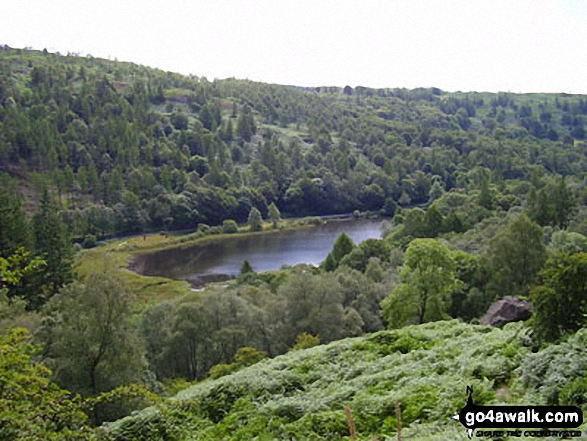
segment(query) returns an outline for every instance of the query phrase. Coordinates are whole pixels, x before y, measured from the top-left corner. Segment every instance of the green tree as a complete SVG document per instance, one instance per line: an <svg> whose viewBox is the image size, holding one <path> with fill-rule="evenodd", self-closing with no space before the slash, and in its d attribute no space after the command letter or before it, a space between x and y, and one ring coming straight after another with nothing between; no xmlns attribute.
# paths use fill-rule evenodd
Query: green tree
<svg viewBox="0 0 587 441"><path fill-rule="evenodd" d="M530 287L535 282L537 273L541 269L546 257L546 250L542 242L542 229L528 218L524 213L510 220L508 224L500 230L489 243L489 249L485 256L483 265L490 276L488 287L496 296L501 297L508 295L527 295Z"/></svg>
<svg viewBox="0 0 587 441"><path fill-rule="evenodd" d="M237 135L247 142L251 142L252 136L256 131L256 127L252 113L248 106L244 106L241 112L237 121Z"/></svg>
<svg viewBox="0 0 587 441"><path fill-rule="evenodd" d="M6 257L13 254L19 247L30 248L29 231L25 216L25 212L16 184L13 180L9 179L7 175L1 173L0 178L0 257Z"/></svg>
<svg viewBox="0 0 587 441"><path fill-rule="evenodd" d="M0 320L10 319L12 315L24 312L24 308L27 304L26 300L26 291L22 293L27 288L26 283L23 284L27 277L42 269L47 264L42 260L31 257L30 253L23 248L19 248L11 255L7 257L0 257Z"/></svg>
<svg viewBox="0 0 587 441"><path fill-rule="evenodd" d="M250 231L254 232L263 230L262 229L262 217L260 211L255 207L251 208L251 209L249 213L248 220L248 224L250 228Z"/></svg>
<svg viewBox="0 0 587 441"><path fill-rule="evenodd" d="M301 332L296 338L295 345L290 348L289 351L294 351L299 350L306 349L320 345L320 339L317 337L307 333L308 332Z"/></svg>
<svg viewBox="0 0 587 441"><path fill-rule="evenodd" d="M147 217L141 207L140 201L136 194L126 190L123 194L121 203L116 205L117 223L117 230L119 234L130 234L142 232L147 222ZM163 223L168 216L166 215L162 219Z"/></svg>
<svg viewBox="0 0 587 441"><path fill-rule="evenodd" d="M424 216L424 225L425 235L432 238L436 237L442 230L444 218L437 208L432 204L427 210Z"/></svg>
<svg viewBox="0 0 587 441"><path fill-rule="evenodd" d="M242 367L250 366L268 357L266 353L255 348L246 346L238 349L234 357L234 362L238 365Z"/></svg>
<svg viewBox="0 0 587 441"><path fill-rule="evenodd" d="M441 198L444 193L444 189L441 183L441 179L435 179L430 189L429 193L429 197L430 201L434 201Z"/></svg>
<svg viewBox="0 0 587 441"><path fill-rule="evenodd" d="M426 228L425 213L421 208L415 208L408 211L405 215L403 226L403 234L415 238L424 236L426 232Z"/></svg>
<svg viewBox="0 0 587 441"><path fill-rule="evenodd" d="M254 273L253 267L247 259L245 259L242 264L240 270L240 274L243 275L250 273Z"/></svg>
<svg viewBox="0 0 587 441"><path fill-rule="evenodd" d="M489 187L489 183L487 177L481 180L480 192L478 201L479 205L480 205L490 211L493 207L493 201L491 193Z"/></svg>
<svg viewBox="0 0 587 441"><path fill-rule="evenodd" d="M570 232L566 230L561 230L553 233L550 242L549 246L556 250L570 252L587 252L587 237L579 233L574 232Z"/></svg>
<svg viewBox="0 0 587 441"><path fill-rule="evenodd" d="M347 266L362 272L364 273L371 258L376 258L381 261L388 262L390 257L390 251L386 242L379 239L367 239L357 246L349 253L342 258L340 262L341 266Z"/></svg>
<svg viewBox="0 0 587 441"><path fill-rule="evenodd" d="M567 227L569 220L576 207L576 200L563 177L556 189L554 200L554 210L557 221L557 224L559 228L563 229Z"/></svg>
<svg viewBox="0 0 587 441"><path fill-rule="evenodd" d="M329 342L341 338L343 334L342 324L343 316L343 310L340 286L332 274L324 276L308 274L307 269L299 270L278 288L278 295L285 299L286 322L287 326L283 331L288 335L284 340L289 342L288 347L292 344L295 337L303 331L319 337L322 342Z"/></svg>
<svg viewBox="0 0 587 441"><path fill-rule="evenodd" d="M550 256L540 274L544 283L531 291L531 298L534 304L533 319L533 326L536 337L541 341L556 341L565 333L577 331L587 324L587 253L580 252L573 254L559 251Z"/></svg>
<svg viewBox="0 0 587 441"><path fill-rule="evenodd" d="M223 221L223 225L222 227L223 233L228 234L233 234L238 232L238 224L233 220L231 219L227 219Z"/></svg>
<svg viewBox="0 0 587 441"><path fill-rule="evenodd" d="M327 257L323 265L326 271L334 271L339 265L342 259L347 255L352 252L355 247L355 245L352 240L346 233L342 232L337 238L333 244L333 248Z"/></svg>
<svg viewBox="0 0 587 441"><path fill-rule="evenodd" d="M246 346L238 349L234 357L234 362L230 364L218 364L212 367L209 372L209 378L215 379L235 372L244 367L250 366L268 357L266 353L255 348Z"/></svg>
<svg viewBox="0 0 587 441"><path fill-rule="evenodd" d="M186 114L181 112L175 112L170 116L170 120L174 127L178 130L187 130L188 128L188 118Z"/></svg>
<svg viewBox="0 0 587 441"><path fill-rule="evenodd" d="M32 294L29 303L32 308L36 308L43 304L49 297L57 293L61 287L72 280L73 276L72 268L73 252L69 236L54 203L46 188L41 195L39 211L33 216L33 223L35 238L35 245L36 251L40 258L47 263L43 275L43 283L47 288L47 293L43 294Z"/></svg>
<svg viewBox="0 0 587 441"><path fill-rule="evenodd" d="M223 170L218 158L215 158L207 174L203 177L204 181L210 185L212 185L226 189L230 186L231 180L229 175Z"/></svg>
<svg viewBox="0 0 587 441"><path fill-rule="evenodd" d="M269 205L268 210L269 218L271 221L274 229L278 229L278 224L281 219L281 214L277 206L273 202Z"/></svg>
<svg viewBox="0 0 587 441"><path fill-rule="evenodd" d="M43 364L36 361L41 349L37 345L31 344L32 337L26 329L14 328L6 335L0 334L0 439L7 440L41 439L46 440L87 440L92 433L87 425L87 417L83 411L82 403L79 396L73 396L50 381L51 371Z"/></svg>
<svg viewBox="0 0 587 441"><path fill-rule="evenodd" d="M140 380L141 371L140 348L132 321L132 305L133 297L125 283L116 274L114 268L106 266L104 269L91 273L85 280L67 285L47 305L47 315L41 335L46 348L46 354L54 368L56 381L85 396L95 396L102 392Z"/></svg>
<svg viewBox="0 0 587 441"><path fill-rule="evenodd" d="M434 239L415 239L409 245L405 254L405 266L401 274L401 283L396 286L388 297L381 302L382 313L387 320L391 328L398 328L409 324L429 322L446 318L451 299L451 293L460 284L455 276L455 262L451 252L442 242Z"/></svg>

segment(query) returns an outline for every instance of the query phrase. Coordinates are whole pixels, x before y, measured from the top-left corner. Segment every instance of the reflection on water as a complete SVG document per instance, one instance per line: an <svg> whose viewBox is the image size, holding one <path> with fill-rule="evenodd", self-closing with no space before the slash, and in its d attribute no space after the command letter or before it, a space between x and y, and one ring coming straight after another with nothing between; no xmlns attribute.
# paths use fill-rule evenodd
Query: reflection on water
<svg viewBox="0 0 587 441"><path fill-rule="evenodd" d="M380 219L363 219L332 222L308 229L286 231L242 237L233 237L180 249L165 250L146 255L138 256L134 266L144 275L165 277L175 279L187 280L195 284L205 282L226 280L237 275L244 259L248 259L256 272L261 272L278 269L283 265L294 265L302 263L318 265L325 259L338 235L344 231L357 244L367 239L381 237Z"/></svg>

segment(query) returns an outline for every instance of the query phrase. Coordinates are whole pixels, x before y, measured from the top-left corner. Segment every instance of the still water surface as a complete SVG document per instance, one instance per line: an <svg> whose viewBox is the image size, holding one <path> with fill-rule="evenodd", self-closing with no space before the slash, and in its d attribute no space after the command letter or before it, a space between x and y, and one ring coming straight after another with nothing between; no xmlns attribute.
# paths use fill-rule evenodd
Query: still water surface
<svg viewBox="0 0 587 441"><path fill-rule="evenodd" d="M209 281L226 279L237 275L244 260L248 259L256 272L261 272L278 269L283 265L294 265L302 263L318 265L325 259L338 235L344 231L357 244L369 238L381 238L381 219L366 219L354 220L350 219L331 222L307 229L282 231L273 233L240 237L233 237L180 249L165 250L137 256L132 268L145 275L152 276L161 276L174 279L187 280L196 285Z"/></svg>

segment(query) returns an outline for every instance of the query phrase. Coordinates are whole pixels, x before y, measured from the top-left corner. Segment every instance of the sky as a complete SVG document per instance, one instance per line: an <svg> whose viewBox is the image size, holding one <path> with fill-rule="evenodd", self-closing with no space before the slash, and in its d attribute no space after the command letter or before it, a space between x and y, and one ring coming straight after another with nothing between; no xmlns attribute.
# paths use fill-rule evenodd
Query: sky
<svg viewBox="0 0 587 441"><path fill-rule="evenodd" d="M305 86L428 87L437 87L446 91L486 91L587 93L587 1L581 0L347 0L142 0L51 0L3 0L0 15L0 43L16 48L47 49L51 52L89 54L212 79L232 77L272 83Z"/></svg>

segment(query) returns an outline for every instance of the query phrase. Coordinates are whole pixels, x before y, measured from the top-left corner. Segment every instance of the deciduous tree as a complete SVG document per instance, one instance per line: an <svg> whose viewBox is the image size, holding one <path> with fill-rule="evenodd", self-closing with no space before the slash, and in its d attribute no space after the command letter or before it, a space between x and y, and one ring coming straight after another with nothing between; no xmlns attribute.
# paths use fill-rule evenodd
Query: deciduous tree
<svg viewBox="0 0 587 441"><path fill-rule="evenodd" d="M251 209L249 213L248 220L248 224L250 228L250 231L254 232L263 230L262 229L262 217L260 211L255 207L251 208Z"/></svg>
<svg viewBox="0 0 587 441"><path fill-rule="evenodd" d="M546 257L546 250L542 242L542 229L528 218L524 213L513 219L495 235L489 244L489 250L485 256L484 265L490 276L488 289L500 297L508 295L526 295L531 285L535 282L537 273L541 269Z"/></svg>
<svg viewBox="0 0 587 441"><path fill-rule="evenodd" d="M543 280L542 284L532 290L531 295L534 304L533 323L534 332L540 341L555 341L568 332L574 332L587 325L587 253L571 253L558 251L547 260L544 268L540 274Z"/></svg>
<svg viewBox="0 0 587 441"><path fill-rule="evenodd" d="M401 274L401 282L382 303L383 314L392 328L397 328L409 324L440 320L447 317L447 312L450 305L451 293L459 283L455 276L455 262L449 249L440 241L433 239L415 239L409 245L405 254L405 267Z"/></svg>
<svg viewBox="0 0 587 441"><path fill-rule="evenodd" d="M46 354L55 370L55 376L59 384L67 385L69 389L85 396L93 396L121 385L128 384L140 379L141 368L140 357L141 349L131 322L132 308L132 296L127 286L116 274L113 268L106 268L94 272L81 282L74 282L64 287L59 294L53 297L47 306L45 323L41 335L46 347Z"/></svg>

